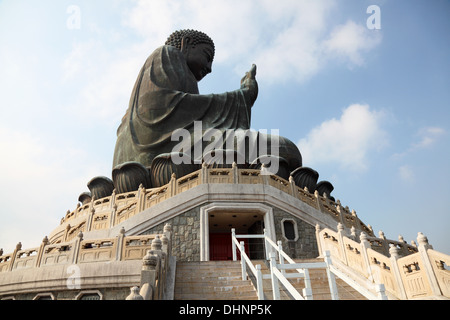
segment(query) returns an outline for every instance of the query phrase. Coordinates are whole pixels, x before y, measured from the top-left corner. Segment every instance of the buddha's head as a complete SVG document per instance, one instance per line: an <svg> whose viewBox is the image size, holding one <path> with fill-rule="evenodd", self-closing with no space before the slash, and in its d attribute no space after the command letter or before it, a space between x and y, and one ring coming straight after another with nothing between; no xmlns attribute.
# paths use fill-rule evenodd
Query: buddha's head
<svg viewBox="0 0 450 320"><path fill-rule="evenodd" d="M173 32L166 41L165 45L170 45L179 49L183 54L189 68L197 80L199 81L212 71L212 64L215 52L215 47L211 38L204 33L199 31L188 29Z"/></svg>

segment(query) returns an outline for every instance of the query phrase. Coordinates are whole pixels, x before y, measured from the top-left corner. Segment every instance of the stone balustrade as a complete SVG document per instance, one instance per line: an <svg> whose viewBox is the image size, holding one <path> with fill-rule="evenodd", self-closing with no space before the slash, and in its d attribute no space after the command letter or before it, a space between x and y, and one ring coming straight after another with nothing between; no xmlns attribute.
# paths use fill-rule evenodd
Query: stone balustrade
<svg viewBox="0 0 450 320"><path fill-rule="evenodd" d="M169 183L159 188L146 189L141 186L137 191L120 194L113 192L111 196L100 199L93 198L91 202L82 206L78 205L74 211L69 211L61 221L61 225L66 225L65 229L52 235L50 239L50 243L68 241L74 238L78 232L85 232L110 228L119 224L140 212L150 208L176 195L202 184L262 184L271 186L300 200L312 207L330 216L337 222L349 229L353 228L359 232L364 231L369 235L374 236L372 228L364 224L357 216L354 210L350 211L347 207L341 206L340 200L332 201L325 195L319 195L317 191L313 193L296 185L292 178L289 181L275 175L263 175L259 169L240 169L235 165L231 168L211 168L204 166L199 170L185 176L178 178L174 175Z"/></svg>
<svg viewBox="0 0 450 320"><path fill-rule="evenodd" d="M162 249L165 255L171 255L171 227L167 224L163 233L151 235L125 236L125 230L122 229L117 237L105 239L83 240L83 233L79 232L75 238L71 241L49 244L48 239L44 238L40 247L23 250L20 242L14 252L0 256L0 273L10 272L15 270L64 264L77 264L94 262L136 260L140 260L154 247L155 243L163 243Z"/></svg>
<svg viewBox="0 0 450 320"><path fill-rule="evenodd" d="M333 261L338 261L371 282L377 284L384 284L386 290L394 299L450 299L450 256L433 250L427 239L423 234L419 233L416 244L410 245L406 244L401 237L396 241L386 239L381 231L379 238L367 236L363 231L358 238L354 234L346 235L343 225L339 223L337 232L326 228L321 230L319 226L316 227L316 234L318 241L319 251L322 255L326 251L330 252Z"/></svg>

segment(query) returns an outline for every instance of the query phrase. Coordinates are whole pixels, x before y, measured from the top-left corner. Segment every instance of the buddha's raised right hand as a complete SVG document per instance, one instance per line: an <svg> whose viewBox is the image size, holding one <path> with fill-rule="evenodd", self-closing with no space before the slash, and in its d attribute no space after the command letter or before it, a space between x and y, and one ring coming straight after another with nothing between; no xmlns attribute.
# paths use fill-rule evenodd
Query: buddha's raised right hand
<svg viewBox="0 0 450 320"><path fill-rule="evenodd" d="M254 63L251 68L245 75L241 80L241 89L244 90L244 93L248 99L251 105L253 105L258 95L258 86L257 82L255 78L256 74L256 66Z"/></svg>

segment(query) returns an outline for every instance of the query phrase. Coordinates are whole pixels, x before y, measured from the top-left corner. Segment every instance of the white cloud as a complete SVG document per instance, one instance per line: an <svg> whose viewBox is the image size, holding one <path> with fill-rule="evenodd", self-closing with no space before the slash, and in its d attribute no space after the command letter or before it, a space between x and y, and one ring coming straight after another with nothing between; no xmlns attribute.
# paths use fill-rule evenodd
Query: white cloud
<svg viewBox="0 0 450 320"><path fill-rule="evenodd" d="M349 20L343 25L339 25L334 28L330 34L329 38L324 43L324 50L331 56L335 55L339 58L349 62L352 65L360 66L364 64L364 59L363 54L373 49L381 43L381 32L374 30L370 30L365 26L356 24L354 21Z"/></svg>
<svg viewBox="0 0 450 320"><path fill-rule="evenodd" d="M304 166L312 166L327 163L334 163L338 164L346 170L358 172L366 170L370 162L370 154L385 146L387 142L386 133L382 128L381 122L383 118L383 112L372 111L368 105L354 104L343 110L342 114L340 119L332 119L324 122L310 131L306 138L301 139L298 143L299 148L302 153Z"/></svg>
<svg viewBox="0 0 450 320"><path fill-rule="evenodd" d="M419 151L426 148L430 148L439 141L440 138L445 134L446 134L446 130L440 127L436 127L430 126L432 127L422 127L415 133L414 138L415 140L410 144L409 148L405 151L393 154L392 157L394 159L401 159L412 153Z"/></svg>
<svg viewBox="0 0 450 320"><path fill-rule="evenodd" d="M2 207L0 214L0 224L9 227L1 229L0 238L0 248L4 249L5 253L10 252L19 241L27 248L38 246L43 237L59 225L59 219L65 215L66 211L75 209L79 194L88 190L86 185L88 181L110 167L110 163L92 163L88 160L93 158L85 150L74 148L70 146L53 146L46 142L44 136L0 127L0 149L2 153L0 160L0 167L2 168L0 188L0 200Z"/></svg>
<svg viewBox="0 0 450 320"><path fill-rule="evenodd" d="M314 75L336 56L343 58L352 65L362 65L364 58L364 54L380 43L379 33L369 33L365 25L359 25L352 21L337 26L332 13L337 7L336 0L316 1L299 0L295 1L280 0L275 3L269 0L247 1L232 0L228 1L166 1L162 0L148 1L137 1L136 6L124 15L123 24L137 31L148 45L158 46L164 43L169 34L176 29L189 28L201 30L211 36L215 42L217 49L215 63L226 63L233 66L237 73L241 74L253 63L258 64L258 76L268 82L291 80L302 81Z"/></svg>
<svg viewBox="0 0 450 320"><path fill-rule="evenodd" d="M402 181L409 182L415 181L414 180L415 176L413 168L409 165L404 165L399 167L399 175Z"/></svg>
<svg viewBox="0 0 450 320"><path fill-rule="evenodd" d="M438 127L424 127L419 130L418 134L417 134L420 140L412 145L412 149L420 149L429 147L433 145L445 132L446 131L442 128Z"/></svg>

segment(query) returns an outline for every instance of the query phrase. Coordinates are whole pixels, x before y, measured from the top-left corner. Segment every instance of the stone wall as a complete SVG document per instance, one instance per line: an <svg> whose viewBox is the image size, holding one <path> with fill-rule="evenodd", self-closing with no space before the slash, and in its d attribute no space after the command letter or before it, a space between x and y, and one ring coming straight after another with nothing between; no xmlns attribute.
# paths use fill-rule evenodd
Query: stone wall
<svg viewBox="0 0 450 320"><path fill-rule="evenodd" d="M318 258L319 254L315 232L315 227L280 209L273 207L276 236L276 241L281 240L283 248L290 257L294 259ZM292 221L296 226L298 239L294 240L288 240L283 233L283 222L286 220Z"/></svg>
<svg viewBox="0 0 450 320"><path fill-rule="evenodd" d="M176 257L178 261L200 261L200 208L196 207L177 216L163 223L144 232L143 234L158 234L162 233L165 224L168 223L172 225L172 255Z"/></svg>
<svg viewBox="0 0 450 320"><path fill-rule="evenodd" d="M293 258L315 258L319 255L315 232L315 227L288 213L273 206L276 240L282 240L283 249ZM142 234L158 234L162 233L164 225L168 223L172 225L173 237L172 254L177 257L177 261L200 261L200 207L196 207L162 223L146 231ZM298 237L297 241L290 241L283 236L283 229L282 225L284 220L288 220L293 221L296 226Z"/></svg>

